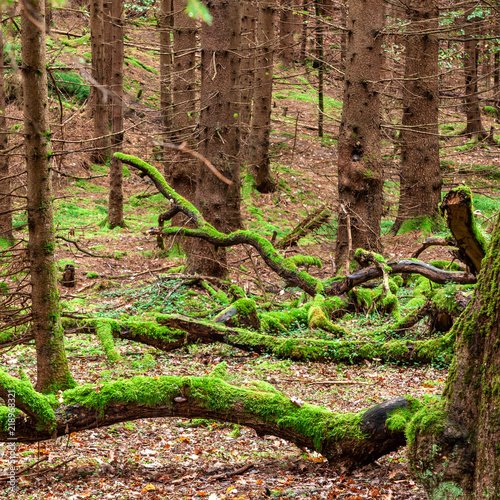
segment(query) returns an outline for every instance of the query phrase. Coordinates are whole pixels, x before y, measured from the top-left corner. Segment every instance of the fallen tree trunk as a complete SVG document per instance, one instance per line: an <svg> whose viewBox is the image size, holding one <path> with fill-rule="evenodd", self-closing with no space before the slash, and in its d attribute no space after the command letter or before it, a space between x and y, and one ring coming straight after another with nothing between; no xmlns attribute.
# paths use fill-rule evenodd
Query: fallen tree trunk
<svg viewBox="0 0 500 500"><path fill-rule="evenodd" d="M167 417L204 418L236 423L255 429L259 435L274 435L300 446L315 450L341 469L353 469L367 464L405 444L404 428L408 419L423 405L416 400L401 398L387 401L364 412L343 414L305 403L295 398L289 398L266 383L258 382L249 387L237 387L215 377L186 377L162 376L157 378L135 377L97 386L93 383L63 392L64 403L44 419L39 415L43 405L50 409L49 399L40 394L32 401L27 395L34 391L29 384L2 373L0 379L0 396L16 387L16 403L25 413L17 416L14 423L15 436L5 430L9 411L6 407L0 407L0 441L6 442L14 437L17 442L31 443L50 439L80 431L138 419Z"/></svg>
<svg viewBox="0 0 500 500"><path fill-rule="evenodd" d="M175 192L166 182L159 172L152 166L138 158L120 153L114 153L121 161L137 169L143 174L148 176L163 195L175 205L167 213L169 218L181 212L191 219L195 225L195 229L175 227L167 228L162 231L163 235L177 234L202 239L218 247L227 247L243 244L249 245L256 249L266 264L284 280L288 286L297 286L312 296L321 293L328 295L342 295L354 287L372 279L382 276L382 271L376 266L359 270L339 281L321 280L312 276L307 272L298 267L311 264L321 268L321 262L318 258L300 255L286 258L280 255L270 241L258 234L250 231L237 230L227 235L218 231L204 219L201 213L190 203ZM477 282L475 276L469 274L445 271L419 261L404 260L397 262L386 262L391 269L391 273L418 273L437 283L443 284L447 282L452 282L462 284L469 284Z"/></svg>
<svg viewBox="0 0 500 500"><path fill-rule="evenodd" d="M254 352L260 354L269 354L281 359L288 359L296 361L332 362L341 363L357 363L369 360L377 359L384 363L388 362L405 363L430 363L437 358L451 361L454 337L448 334L436 339L421 341L393 340L388 342L370 342L350 340L326 340L314 338L285 338L262 334L239 328L232 328L206 321L197 320L175 315L157 315L157 321L171 328L186 331L192 336L206 341L219 342L227 344L247 352Z"/></svg>
<svg viewBox="0 0 500 500"><path fill-rule="evenodd" d="M481 268L481 263L486 254L487 245L480 231L477 227L473 211L472 194L469 188L465 186L460 186L453 189L446 194L440 207L442 214L446 216L448 226L459 248L460 257L469 267L472 273L477 275Z"/></svg>
<svg viewBox="0 0 500 500"><path fill-rule="evenodd" d="M275 248L280 249L284 249L292 246L296 246L300 239L316 229L317 229L327 222L331 215L331 212L323 204L322 206L313 211L293 229L290 233L286 235L280 240L275 243Z"/></svg>

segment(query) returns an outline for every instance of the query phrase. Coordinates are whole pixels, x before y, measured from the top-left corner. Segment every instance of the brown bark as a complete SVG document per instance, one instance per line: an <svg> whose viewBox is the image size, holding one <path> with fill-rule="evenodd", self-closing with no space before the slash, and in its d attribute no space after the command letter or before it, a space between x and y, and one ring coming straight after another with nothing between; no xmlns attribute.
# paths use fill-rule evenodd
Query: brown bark
<svg viewBox="0 0 500 500"><path fill-rule="evenodd" d="M35 338L37 358L37 390L41 392L53 392L73 386L73 381L69 372L64 346L63 334L60 322L60 310L55 261L55 247L50 159L50 135L48 111L48 96L46 62L44 20L44 0L21 0L22 60L24 107L25 145L27 169L28 216L29 240L27 249L30 265L32 292L32 327Z"/></svg>
<svg viewBox="0 0 500 500"><path fill-rule="evenodd" d="M382 212L382 197L383 171L380 150L380 99L376 88L380 75L382 58L381 53L381 32L384 26L384 0L353 0L349 5L348 34L343 108L338 143L338 175L339 209L337 241L335 260L338 269L345 265L352 257L349 253L349 247L354 251L358 248L380 251L380 227Z"/></svg>
<svg viewBox="0 0 500 500"><path fill-rule="evenodd" d="M459 249L459 256L461 260L467 264L472 273L477 275L481 269L482 261L486 254L486 245L484 239L476 225L473 210L472 200L470 191L464 189L459 187L452 190L446 194L441 205L441 211L446 217L448 226Z"/></svg>
<svg viewBox="0 0 500 500"><path fill-rule="evenodd" d="M294 49L295 19L298 17L294 15L294 0L283 0L281 3L279 30L279 40L280 56L284 66L288 67L292 67L294 63Z"/></svg>
<svg viewBox="0 0 500 500"><path fill-rule="evenodd" d="M93 128L96 139L94 143L95 150L91 154L92 161L104 165L111 155L109 149L110 145L109 132L109 123L107 102L109 98L109 93L105 86L105 80L104 37L104 23L103 0L91 0L90 7L91 44L92 58L92 76L94 83L91 87L91 98L89 99L92 104L93 122Z"/></svg>
<svg viewBox="0 0 500 500"><path fill-rule="evenodd" d="M252 110L252 101L254 81L255 61L255 44L256 4L255 0L244 0L242 3L242 15L240 49L241 53L240 74L240 111L239 115L240 121L241 143L241 157L245 158L248 150L247 145L250 129Z"/></svg>
<svg viewBox="0 0 500 500"><path fill-rule="evenodd" d="M0 32L0 54L2 66L0 69L0 238L6 239L10 241L13 241L12 224L12 213L10 212L12 205L10 194L11 190L11 184L9 176L9 155L3 151L6 151L8 146L8 133L5 114L6 104L5 93L4 64L4 60L3 56L4 52L3 32ZM0 9L0 22L2 15Z"/></svg>
<svg viewBox="0 0 500 500"><path fill-rule="evenodd" d="M172 113L172 138L177 143L187 142L190 146L194 144L194 130L196 123L195 117L196 107L196 73L195 69L196 39L196 20L189 17L184 12L185 4L184 0L174 0L173 52L172 95L173 106ZM190 201L194 199L196 176L196 163L191 156L180 153L176 153L169 166L169 181L172 187L184 197Z"/></svg>
<svg viewBox="0 0 500 500"><path fill-rule="evenodd" d="M438 54L439 41L437 32L439 12L437 0L414 0L407 4L407 20L411 23L407 26L406 43L405 80L403 90L403 112L401 136L401 156L400 193L398 215L393 228L395 234L405 220L422 216L434 217L438 215L442 182L439 159L438 110L439 103Z"/></svg>
<svg viewBox="0 0 500 500"><path fill-rule="evenodd" d="M172 58L171 35L172 0L161 0L160 7L160 11L158 15L158 25L160 32L160 103L162 119L162 124L164 128L164 132L170 140L172 125L172 103L171 86ZM165 173L168 174L167 170Z"/></svg>
<svg viewBox="0 0 500 500"><path fill-rule="evenodd" d="M241 17L239 0L214 0L206 3L213 18L213 25L203 24L201 39L202 54L201 63L201 86L200 141L199 152L211 162L224 176L232 181L231 187L224 183L204 166L199 167L196 191L196 204L206 219L222 232L230 231L241 226L240 204L240 174L238 158L239 147L238 104L240 76L239 55ZM191 249L186 272L204 274L219 277L227 275L225 250L216 248L205 243L197 242Z"/></svg>
<svg viewBox="0 0 500 500"><path fill-rule="evenodd" d="M409 456L412 469L427 491L429 498L492 499L500 496L500 460L498 450L500 435L498 400L499 389L498 378L500 371L500 292L498 286L500 263L500 217L496 224L485 262L471 303L455 325L453 332L456 336L455 355L441 403L437 403L435 416L426 426L423 422L425 415L412 424L415 439L410 443Z"/></svg>
<svg viewBox="0 0 500 500"><path fill-rule="evenodd" d="M303 65L307 56L307 46L308 32L309 14L308 16L309 6L309 0L302 0L302 11L307 13L307 14L303 16L300 37L300 51L299 60Z"/></svg>
<svg viewBox="0 0 500 500"><path fill-rule="evenodd" d="M481 19L473 17L468 20L468 16L477 8L475 2L465 9L464 24L464 54L463 59L465 79L465 106L467 123L465 133L481 140L485 139L487 135L482 125L478 93L478 24Z"/></svg>
<svg viewBox="0 0 500 500"><path fill-rule="evenodd" d="M316 65L318 69L318 136L323 138L324 107L324 30L324 26L322 18L325 14L324 0L315 0L315 5L316 25L315 29L316 39Z"/></svg>
<svg viewBox="0 0 500 500"><path fill-rule="evenodd" d="M273 62L274 44L274 26L275 2L266 0L259 0L258 5L257 32L256 38L257 46L257 53L255 61L255 74L253 100L253 110L251 134L249 141L249 148L248 172L252 176L255 189L262 193L274 192L276 186L270 170L269 147L271 121L272 99Z"/></svg>
<svg viewBox="0 0 500 500"><path fill-rule="evenodd" d="M113 153L121 150L123 141L123 63L124 59L123 46L123 0L113 0L111 9L112 31L112 50L111 83L110 90L111 94L112 110L111 116L112 124L112 131L111 148ZM108 223L111 228L124 226L123 211L123 174L121 162L116 157L112 156L111 160L109 176L110 182L110 190L108 214Z"/></svg>

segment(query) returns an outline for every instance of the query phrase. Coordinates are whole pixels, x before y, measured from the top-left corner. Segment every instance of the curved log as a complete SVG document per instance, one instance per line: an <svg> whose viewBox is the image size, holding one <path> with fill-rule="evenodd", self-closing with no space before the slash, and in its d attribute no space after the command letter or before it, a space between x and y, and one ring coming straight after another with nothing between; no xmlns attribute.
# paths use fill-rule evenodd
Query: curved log
<svg viewBox="0 0 500 500"><path fill-rule="evenodd" d="M33 443L81 431L139 419L172 417L203 418L235 423L255 429L259 436L274 435L300 446L318 451L337 467L344 469L352 469L373 461L405 444L404 426L386 425L392 415L402 409L411 414L418 409L418 405L409 405L404 398L397 398L360 413L343 414L305 403L296 398L290 398L266 383L256 382L253 387L237 387L215 377L161 377L156 378L136 377L116 381L97 387L93 384L81 386L63 393L64 403L55 412L52 429L37 428L37 422L32 416L18 415L15 421L15 438L17 442ZM12 437L0 425L0 441L6 442ZM6 412L0 412L0 424L4 418ZM8 390L9 382L3 384L4 390ZM18 379L10 378L13 383Z"/></svg>

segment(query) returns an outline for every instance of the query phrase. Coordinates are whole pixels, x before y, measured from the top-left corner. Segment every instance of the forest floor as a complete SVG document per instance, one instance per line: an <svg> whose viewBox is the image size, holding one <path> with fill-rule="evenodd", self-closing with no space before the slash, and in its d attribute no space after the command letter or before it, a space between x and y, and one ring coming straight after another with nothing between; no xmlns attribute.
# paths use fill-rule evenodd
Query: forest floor
<svg viewBox="0 0 500 500"><path fill-rule="evenodd" d="M274 436L258 437L252 429L211 421L155 419L126 423L80 433L45 443L17 446L18 468L22 471L17 494L0 491L0 497L21 499L98 498L200 499L303 498L360 500L365 498L424 499L423 489L409 475L404 448L352 473L341 470L313 451L300 449ZM57 253L58 267L62 271L67 263L75 265L77 282L74 288L59 287L63 312L92 316L148 318L154 311L192 314L226 307L204 288L191 286L180 268L186 261L175 245L166 251L158 250L155 238L146 233L168 205L150 183L124 168L125 218L128 227L110 230L101 224L107 213L108 168L91 164L85 151L56 157L54 178L56 234L75 241L93 257L60 238ZM227 362L229 376L239 381L262 379L286 394L339 412L355 412L396 396L409 395L420 398L441 393L447 376L446 366L404 366L384 364L375 359L360 366L288 361L244 353L224 345L192 346L169 354L124 340L115 342L124 361L110 364L96 338L88 335L67 335L67 350L72 373L78 383L100 384L123 376L206 375L221 361ZM275 91L271 143L273 172L278 183L277 192L265 195L252 192L244 182L242 208L245 226L270 238L274 232L281 238L307 214L324 204L336 213L336 135L340 116L341 82L327 78L327 134L321 139L316 137L315 72L300 67L296 72L276 69L280 79ZM453 134L463 126L463 116L458 108L450 120L444 115L441 129L451 137L443 143L442 171L445 182L442 193L461 182L471 186L481 229L488 234L494 215L500 211L500 162L497 148L465 145L468 140ZM126 134L125 151L157 164L153 157L159 122L157 78L152 70L158 66L156 54L127 47L128 63L126 74L130 104L125 127L136 126ZM249 248L228 249L231 281L261 302L278 305L302 294L296 289L288 289ZM429 234L417 227L399 237L388 234L396 214L398 193L397 164L391 141L384 143L386 155L385 209L382 240L386 257L409 257ZM334 275L335 214L328 223L287 252L315 255L324 263L322 269L309 271L319 278ZM91 124L83 106L70 99L64 99L63 120L72 119L64 128L65 150L80 149L86 144L77 142L88 137ZM20 366L33 381L37 377L33 347L19 347L0 353L0 364L14 375ZM371 329L383 327L386 318L375 311L344 316L339 323L359 338ZM58 29L79 31L79 17L64 13L57 16ZM91 49L68 38L69 57L83 57ZM446 249L431 249L420 255L426 261L451 258ZM16 238L27 238L24 213L16 216ZM416 338L428 336L426 324L421 322L409 334ZM60 111L57 96L52 95L51 111L57 123ZM137 29L134 34L150 46L156 41ZM22 118L15 101L9 107L8 116ZM133 95L140 87L144 90L140 103ZM495 124L492 118L484 116L486 129ZM61 131L55 127L54 139L62 139ZM11 168L22 169L21 157ZM444 222L436 231L446 234ZM131 59L140 60L142 67L135 66ZM0 453L0 470L6 462ZM55 154L62 143L54 142Z"/></svg>

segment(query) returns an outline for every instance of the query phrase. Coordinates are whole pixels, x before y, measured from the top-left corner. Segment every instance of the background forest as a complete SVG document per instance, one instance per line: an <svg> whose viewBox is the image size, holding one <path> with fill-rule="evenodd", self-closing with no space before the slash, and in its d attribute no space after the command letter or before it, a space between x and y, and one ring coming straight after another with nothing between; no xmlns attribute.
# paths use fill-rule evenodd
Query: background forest
<svg viewBox="0 0 500 500"><path fill-rule="evenodd" d="M25 0L1 3L0 74L0 372L0 496L8 498L275 498L362 499L497 498L500 486L499 437L500 353L496 353L500 310L500 192L500 5L498 1L376 0L208 0L143 0L129 4L119 0L68 0L63 3Z"/></svg>

